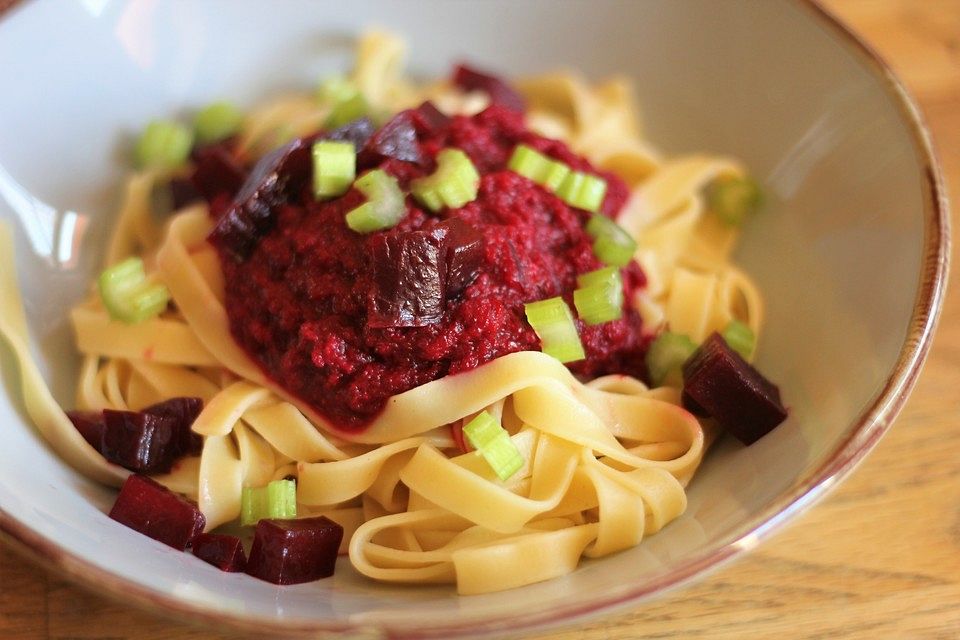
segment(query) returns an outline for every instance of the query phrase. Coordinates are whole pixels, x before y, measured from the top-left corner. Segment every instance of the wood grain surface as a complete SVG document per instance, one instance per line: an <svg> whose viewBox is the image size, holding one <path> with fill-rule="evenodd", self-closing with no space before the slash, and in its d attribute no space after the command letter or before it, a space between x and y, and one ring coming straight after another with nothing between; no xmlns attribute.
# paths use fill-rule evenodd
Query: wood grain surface
<svg viewBox="0 0 960 640"><path fill-rule="evenodd" d="M539 636L538 640L609 640L635 638L864 638L960 638L960 351L960 296L950 290L933 349L917 387L891 432L841 488L752 553L693 585L627 613L609 615L579 627ZM823 3L877 49L915 94L929 123L951 194L960 194L960 0L828 0ZM4 550L0 552L0 638L33 639L223 639L240 637L191 627L109 601L69 584ZM952 278L951 290L960 288L960 280Z"/></svg>

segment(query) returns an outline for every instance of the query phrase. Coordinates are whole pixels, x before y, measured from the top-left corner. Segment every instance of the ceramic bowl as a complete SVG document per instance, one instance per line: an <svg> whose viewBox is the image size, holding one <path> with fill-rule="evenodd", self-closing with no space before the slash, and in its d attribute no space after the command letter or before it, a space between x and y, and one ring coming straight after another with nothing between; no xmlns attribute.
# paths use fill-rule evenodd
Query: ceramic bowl
<svg viewBox="0 0 960 640"><path fill-rule="evenodd" d="M126 529L104 516L115 493L81 478L50 452L25 419L11 354L1 348L0 433L0 527L6 538L76 580L129 602L189 618L269 633L328 632L354 637L452 637L522 631L637 602L688 580L747 549L812 503L853 468L889 426L919 374L942 300L948 253L947 212L936 167L916 110L890 72L860 43L814 4L804 2L624 1L441 2L437 1L322 3L291 0L271 6L227 0L199 3L158 0L78 0L17 4L0 18L0 123L0 217L15 226L18 267L37 358L57 398L69 407L77 363L64 312L84 295L118 201L130 136L151 118L169 116L225 96L248 105L288 88L310 89L319 77L347 67L353 38L365 25L384 25L410 38L412 71L424 76L444 75L452 62L467 58L510 76L568 66L596 79L619 73L634 78L649 138L668 153L706 150L740 157L765 186L771 199L766 213L749 223L737 258L767 296L768 320L760 347L759 367L780 384L791 411L789 421L749 449L724 439L714 448L691 486L687 514L635 549L583 565L567 577L502 593L459 598L449 588L405 588L368 582L344 567L332 580L282 589L241 576L227 575Z"/></svg>

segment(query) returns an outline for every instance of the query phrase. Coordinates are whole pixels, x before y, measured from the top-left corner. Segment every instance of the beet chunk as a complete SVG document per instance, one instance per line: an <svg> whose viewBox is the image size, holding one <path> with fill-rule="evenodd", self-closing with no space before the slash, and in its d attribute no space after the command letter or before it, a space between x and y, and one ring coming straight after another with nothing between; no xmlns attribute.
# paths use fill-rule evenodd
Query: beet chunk
<svg viewBox="0 0 960 640"><path fill-rule="evenodd" d="M142 412L154 415L174 418L176 422L175 428L177 447L177 455L198 455L202 448L202 437L191 431L192 425L203 409L203 399L196 397L177 397L144 408Z"/></svg>
<svg viewBox="0 0 960 640"><path fill-rule="evenodd" d="M192 540L192 551L195 556L225 572L243 572L246 567L246 559L241 541L238 537L229 535L202 533Z"/></svg>
<svg viewBox="0 0 960 640"><path fill-rule="evenodd" d="M141 475L133 474L127 478L110 512L109 517L149 537L182 551L201 533L206 523L205 518L196 505L149 478Z"/></svg>
<svg viewBox="0 0 960 640"><path fill-rule="evenodd" d="M195 168L191 180L193 184L206 200L210 201L222 194L233 197L243 185L246 178L246 173L238 160L228 148L220 144L215 144L197 148L194 153L195 161Z"/></svg>
<svg viewBox="0 0 960 640"><path fill-rule="evenodd" d="M179 434L177 430L177 420L172 417L156 415L143 412L121 411L107 409L102 412L105 426L100 447L101 453L107 460L130 470L145 473L155 473L168 471L174 460L179 454Z"/></svg>
<svg viewBox="0 0 960 640"><path fill-rule="evenodd" d="M338 551L343 535L343 527L321 515L313 518L286 520L263 519L257 525L246 571L249 575L279 585L304 583L333 575Z"/></svg>
<svg viewBox="0 0 960 640"><path fill-rule="evenodd" d="M412 232L390 233L372 238L373 290L368 300L367 322L370 327L380 328L421 326L438 322L443 318L445 309L446 287L446 268L443 244L429 232Z"/></svg>
<svg viewBox="0 0 960 640"><path fill-rule="evenodd" d="M430 231L436 239L442 242L446 268L446 293L448 297L456 296L472 282L478 274L483 257L483 236L472 226L460 218L453 217L448 219Z"/></svg>
<svg viewBox="0 0 960 640"><path fill-rule="evenodd" d="M330 131L323 135L322 139L337 141L350 142L354 144L354 149L358 151L364 148L364 147L373 135L376 129L372 122L369 118L364 117L346 124Z"/></svg>
<svg viewBox="0 0 960 640"><path fill-rule="evenodd" d="M479 90L487 93L492 104L500 105L513 111L521 112L525 111L525 101L514 89L501 79L465 65L459 65L454 69L453 83L465 91L472 91Z"/></svg>
<svg viewBox="0 0 960 640"><path fill-rule="evenodd" d="M242 262L250 255L257 243L272 227L275 221L274 210L284 204L289 194L298 192L310 177L312 170L310 152L313 139L296 139L266 155L257 162L228 209L222 215L208 238L213 245L237 261Z"/></svg>
<svg viewBox="0 0 960 640"><path fill-rule="evenodd" d="M449 126L451 119L443 113L430 101L426 101L413 110L412 116L418 132L424 135L432 137L437 135Z"/></svg>
<svg viewBox="0 0 960 640"><path fill-rule="evenodd" d="M742 358L738 353L731 349L719 334L715 332L705 341L683 366L684 393L725 429L747 445L752 444L785 420L787 413L781 402L779 389Z"/></svg>
<svg viewBox="0 0 960 640"><path fill-rule="evenodd" d="M367 167L377 165L388 158L420 164L424 163L424 158L420 148L411 110L407 110L399 113L380 128L369 140L363 148L358 157L358 167Z"/></svg>
<svg viewBox="0 0 960 640"><path fill-rule="evenodd" d="M102 412L84 411L68 411L66 414L76 428L87 442L98 451L101 450L103 434L105 426Z"/></svg>

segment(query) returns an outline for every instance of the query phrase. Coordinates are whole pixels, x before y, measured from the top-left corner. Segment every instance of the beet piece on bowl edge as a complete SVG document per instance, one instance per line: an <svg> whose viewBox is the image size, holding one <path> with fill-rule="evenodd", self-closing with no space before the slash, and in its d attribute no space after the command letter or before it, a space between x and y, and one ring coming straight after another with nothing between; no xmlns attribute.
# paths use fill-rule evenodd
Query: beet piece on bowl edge
<svg viewBox="0 0 960 640"><path fill-rule="evenodd" d="M109 517L149 537L182 551L202 532L206 523L205 518L196 505L149 478L138 474L131 474L124 483L110 512Z"/></svg>
<svg viewBox="0 0 960 640"><path fill-rule="evenodd" d="M246 559L241 541L238 537L224 534L201 533L192 541L192 552L195 556L225 572L243 572L246 567Z"/></svg>
<svg viewBox="0 0 960 640"><path fill-rule="evenodd" d="M758 440L786 419L787 413L781 402L779 389L731 348L718 333L713 332L683 366L684 394L708 415L714 418L723 428L748 445Z"/></svg>
<svg viewBox="0 0 960 640"><path fill-rule="evenodd" d="M247 574L277 585L296 584L313 581L333 575L339 548L344 533L342 527L325 516L310 518L286 520L265 519L258 522L246 569Z"/></svg>

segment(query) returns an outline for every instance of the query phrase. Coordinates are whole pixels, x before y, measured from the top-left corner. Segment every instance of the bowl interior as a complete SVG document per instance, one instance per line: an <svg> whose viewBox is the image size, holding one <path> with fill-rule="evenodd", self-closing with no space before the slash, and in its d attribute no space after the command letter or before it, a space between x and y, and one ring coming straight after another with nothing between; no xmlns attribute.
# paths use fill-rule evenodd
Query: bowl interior
<svg viewBox="0 0 960 640"><path fill-rule="evenodd" d="M634 79L649 139L669 154L703 151L740 157L765 186L769 205L747 227L737 259L766 295L767 317L758 366L780 385L792 413L787 423L748 449L722 439L691 484L688 513L639 547L608 559L584 563L569 577L504 593L457 599L447 588L400 588L365 581L344 568L332 580L280 590L255 580L225 574L131 532L105 518L113 493L79 477L48 451L25 419L10 353L0 348L4 389L0 404L0 510L69 554L178 606L245 620L302 626L367 627L471 633L492 626L554 620L657 590L722 556L725 548L780 511L786 493L804 488L813 472L835 453L888 380L908 333L919 286L925 227L923 167L910 126L878 74L807 5L779 1L746 3L648 1L568 2L559 7L552 1L471 3L428 1L317 4L290 0L266 12L254 3L79 0L67 3L33 3L13 9L0 23L0 85L11 98L0 102L0 219L14 222L19 272L37 356L58 400L71 407L77 364L64 312L85 294L117 204L131 136L152 117L167 117L224 96L249 106L284 89L310 89L319 76L348 68L355 33L370 24L386 26L410 39L412 72L425 77L445 74L452 62L468 59L509 76L563 67L577 69L594 80L621 73Z"/></svg>

